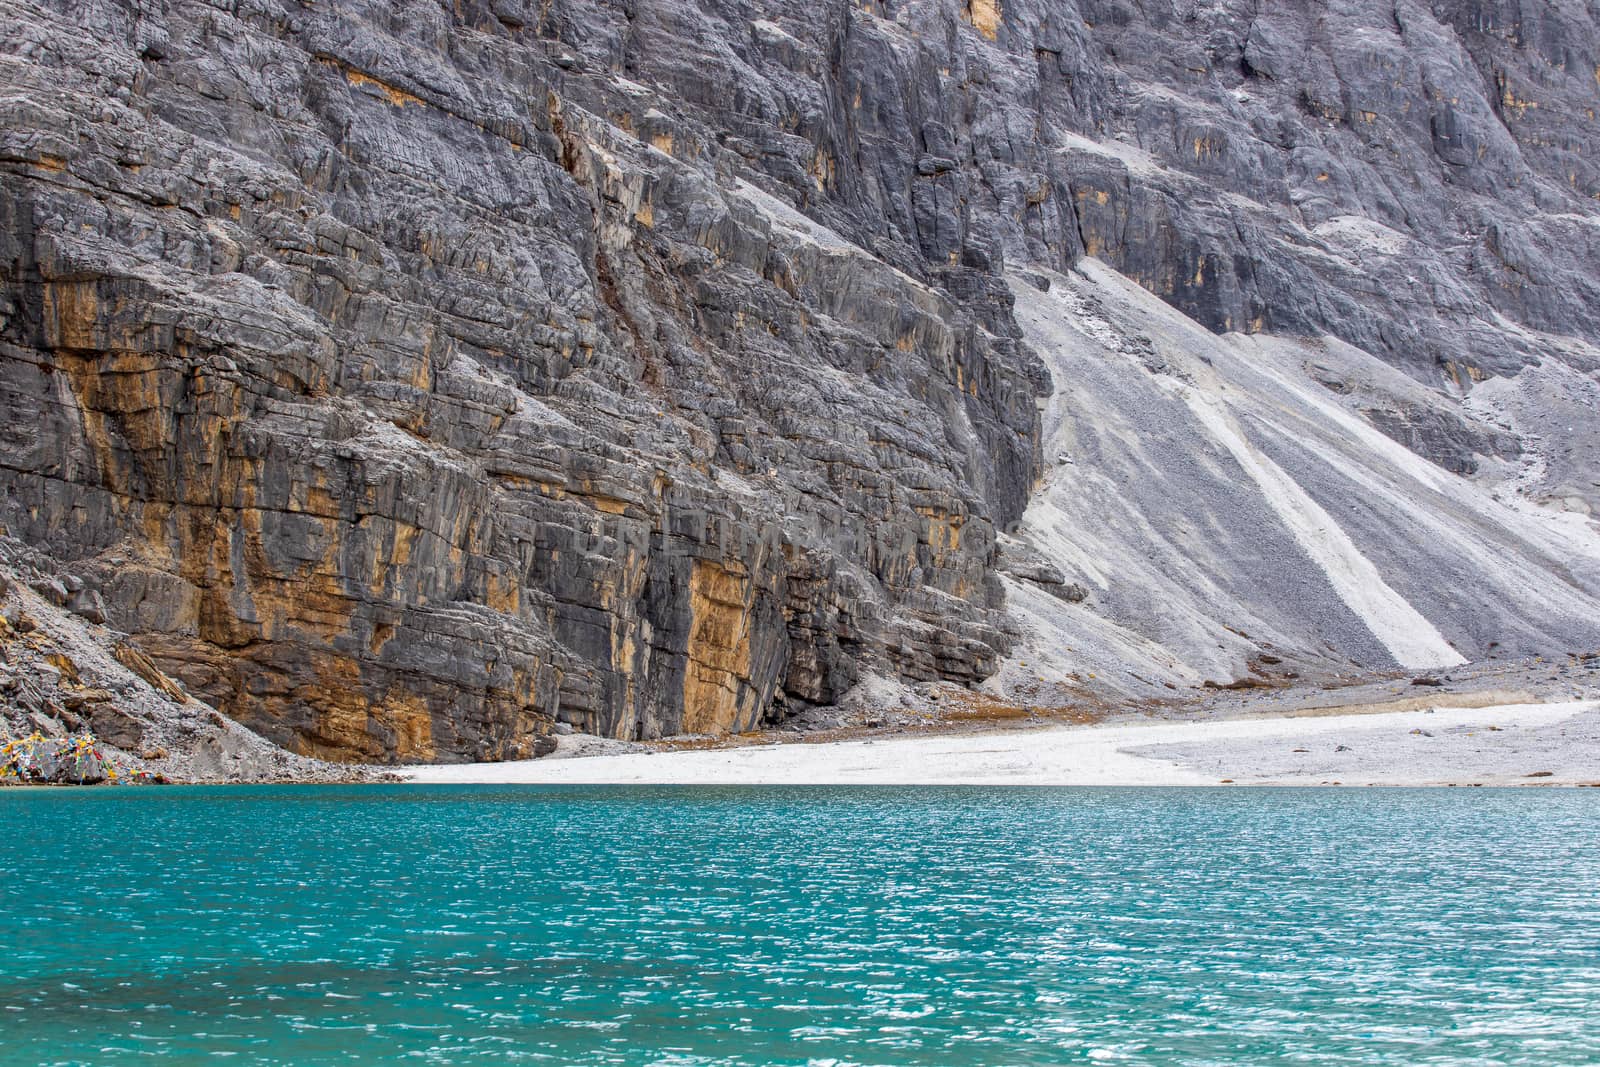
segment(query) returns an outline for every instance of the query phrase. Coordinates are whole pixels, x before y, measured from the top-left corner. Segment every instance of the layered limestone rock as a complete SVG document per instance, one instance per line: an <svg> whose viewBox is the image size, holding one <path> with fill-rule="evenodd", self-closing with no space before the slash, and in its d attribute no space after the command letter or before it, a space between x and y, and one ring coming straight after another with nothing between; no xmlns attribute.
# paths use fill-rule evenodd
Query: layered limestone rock
<svg viewBox="0 0 1600 1067"><path fill-rule="evenodd" d="M914 276L864 253L734 174L688 131L643 108L619 71L574 58L552 30L490 9L191 5L149 11L117 5L8 6L3 231L6 526L72 560L103 596L113 621L196 694L304 754L373 760L485 759L531 755L554 719L620 738L752 729L789 701L829 702L868 664L914 678L976 680L1004 647L993 562L996 525L1017 517L1036 469L1038 365L1013 339L1005 292L977 276L958 304L937 281L972 271L962 266Z"/></svg>
<svg viewBox="0 0 1600 1067"><path fill-rule="evenodd" d="M1420 389L1386 431L1465 470L1515 463L1519 441L1455 421L1452 397L1482 379L1552 366L1588 382L1598 314L1593 109L1600 101L1593 13L1562 4L1173 4L1119 0L709 0L461 0L455 3L0 0L0 448L6 530L73 563L119 627L195 694L297 752L346 760L501 759L534 753L554 721L621 738L750 729L793 706L833 702L865 670L968 683L990 674L1009 645L996 539L1019 520L1041 472L1039 408L1053 383L1017 326L1005 268L1098 256L1212 330L1327 332L1385 358ZM1584 502L1585 463L1553 467L1551 494Z"/></svg>

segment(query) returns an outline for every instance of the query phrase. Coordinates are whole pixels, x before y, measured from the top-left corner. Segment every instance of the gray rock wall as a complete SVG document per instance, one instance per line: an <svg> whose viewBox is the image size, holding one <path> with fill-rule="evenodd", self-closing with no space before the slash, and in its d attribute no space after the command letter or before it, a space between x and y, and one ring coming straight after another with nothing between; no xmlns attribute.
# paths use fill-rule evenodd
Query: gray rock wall
<svg viewBox="0 0 1600 1067"><path fill-rule="evenodd" d="M1005 264L1065 268L1087 251L1215 330L1329 332L1382 356L1426 386L1455 388L1547 358L1589 374L1596 323L1595 13L1579 4L1201 4L1020 0L890 2L486 0L434 3L0 0L0 442L6 530L65 558L96 587L111 618L195 693L302 754L379 760L507 758L531 753L556 719L617 738L748 729L798 704L832 702L866 666L916 679L981 679L1007 647L995 537L1019 519L1040 471L1038 407L1050 381L1015 324ZM1392 429L1456 449L1448 417Z"/></svg>
<svg viewBox="0 0 1600 1067"><path fill-rule="evenodd" d="M979 679L1002 649L993 526L1019 515L1036 469L1038 366L1007 332L1006 295L980 276L961 300L809 226L780 201L736 184L721 150L639 106L635 87L510 13L422 5L65 5L11 5L6 21L2 215L5 521L10 531L72 559L104 596L111 616L193 691L274 739L308 754L369 759L500 758L528 754L554 719L620 737L751 729L790 701L829 702L865 662L915 678Z"/></svg>
<svg viewBox="0 0 1600 1067"><path fill-rule="evenodd" d="M888 261L918 272L967 267L946 283L960 295L984 286L1001 259L1059 268L1088 251L1214 330L1328 333L1391 359L1425 382L1463 387L1486 375L1508 373L1552 350L1496 316L1542 333L1598 336L1595 129L1600 97L1600 22L1591 6L1572 3L1316 3L1023 0L815 5L769 3L637 4L628 9L573 7L547 24L586 59L621 67L658 111L651 128L691 128L695 145L715 145L796 192L804 209Z"/></svg>

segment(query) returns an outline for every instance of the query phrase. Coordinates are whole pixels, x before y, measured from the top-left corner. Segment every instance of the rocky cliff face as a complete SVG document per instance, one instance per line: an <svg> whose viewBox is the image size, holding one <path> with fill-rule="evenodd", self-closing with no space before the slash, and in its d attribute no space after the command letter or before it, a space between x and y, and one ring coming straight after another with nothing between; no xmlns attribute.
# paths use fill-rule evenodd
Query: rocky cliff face
<svg viewBox="0 0 1600 1067"><path fill-rule="evenodd" d="M1564 3L1258 5L1000 0L829 3L530 0L382 3L0 0L0 398L6 530L71 562L104 599L110 619L196 694L297 752L350 760L491 759L531 754L554 720L620 738L748 729L797 705L834 701L864 670L969 683L993 673L1012 642L997 540L1020 520L1042 472L1040 410L1059 387L1018 326L1007 270L1098 257L1211 330L1335 335L1405 372L1426 401L1371 400L1378 428L1463 474L1515 463L1542 418L1530 377L1494 408L1503 428L1463 416L1459 396L1480 380L1539 372L1564 399L1594 385L1600 178L1593 159L1600 33L1592 10ZM1591 460L1541 465L1518 488L1589 506Z"/></svg>

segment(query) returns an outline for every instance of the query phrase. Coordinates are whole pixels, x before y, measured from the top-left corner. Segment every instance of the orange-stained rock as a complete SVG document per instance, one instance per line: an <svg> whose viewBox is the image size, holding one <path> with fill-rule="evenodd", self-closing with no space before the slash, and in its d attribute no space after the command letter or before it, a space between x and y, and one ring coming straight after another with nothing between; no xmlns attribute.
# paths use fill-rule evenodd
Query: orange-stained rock
<svg viewBox="0 0 1600 1067"><path fill-rule="evenodd" d="M532 45L532 22L472 4L371 17L356 5L314 5L284 21L187 0L136 17L52 0L4 34L6 146L0 153L0 429L6 530L71 562L150 659L140 665L300 754L361 761L508 759L540 752L555 721L620 738L751 729L792 703L833 700L865 664L918 679L982 677L1002 647L994 527L1018 515L1036 469L1038 366L1005 325L1005 287L937 253L937 274L818 241L764 194L730 180L737 153L665 108L633 107L624 88ZM852 196L851 150L836 139L792 135L792 196Z"/></svg>

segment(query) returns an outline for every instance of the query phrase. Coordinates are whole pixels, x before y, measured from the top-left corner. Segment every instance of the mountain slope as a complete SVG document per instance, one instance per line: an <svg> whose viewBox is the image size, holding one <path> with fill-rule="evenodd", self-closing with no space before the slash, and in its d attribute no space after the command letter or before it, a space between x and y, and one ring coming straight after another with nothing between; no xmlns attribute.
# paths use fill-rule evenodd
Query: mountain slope
<svg viewBox="0 0 1600 1067"><path fill-rule="evenodd" d="M1212 335L1102 264L1086 259L1073 274L1016 277L1017 317L1028 340L1047 358L1057 386L1045 418L1047 477L1005 550L1014 561L1008 593L1029 634L996 680L1010 694L1061 704L1077 693L1159 696L1168 681L1182 686L1404 668L1444 668L1490 655L1525 656L1589 648L1600 620L1600 539L1588 517L1538 506L1484 477L1476 481L1429 463L1362 418L1359 407L1317 379L1391 381L1376 358L1335 340ZM1075 604L1059 594L1075 584L1088 595ZM1460 416L1468 432L1504 434ZM1036 580L1045 561L1056 571ZM1387 410L1408 410L1397 396Z"/></svg>
<svg viewBox="0 0 1600 1067"><path fill-rule="evenodd" d="M1581 636L1593 590L1584 520L1517 519L1516 496L1587 514L1596 504L1597 173L1591 161L1600 35L1592 9L1571 3L1261 5L1251 2L476 0L442 3L0 0L0 461L6 531L57 556L104 598L109 619L199 697L300 754L375 761L500 759L533 753L556 722L621 738L743 730L837 698L868 673L973 684L995 673L1036 615L1013 534L1065 555L1044 565L1102 577L1077 612L1113 649L1059 667L1080 675L1149 649L1174 685L1237 674L1247 650L1225 625L1296 649L1306 671L1445 659ZM1073 339L1093 317L1073 304L1033 306L1027 271L1134 313L1139 295L1096 266L1065 276L1087 253L1192 321L1151 342L1197 383L1184 401L1159 369L1146 381ZM1124 440L1059 475L1051 425L1121 427ZM1386 441L1476 481L1433 484ZM1099 487L1137 472L1167 488L1114 500ZM1074 375L1101 383L1074 400Z"/></svg>

